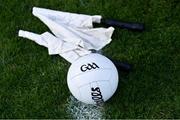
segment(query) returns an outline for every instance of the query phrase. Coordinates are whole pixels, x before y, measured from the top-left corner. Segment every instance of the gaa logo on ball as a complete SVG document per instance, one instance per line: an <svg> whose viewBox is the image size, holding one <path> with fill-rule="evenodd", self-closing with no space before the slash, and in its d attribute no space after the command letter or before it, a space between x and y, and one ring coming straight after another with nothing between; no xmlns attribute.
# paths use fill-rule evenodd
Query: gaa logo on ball
<svg viewBox="0 0 180 120"><path fill-rule="evenodd" d="M94 62L90 64L91 63L89 63L85 65L82 65L80 68L82 72L84 72L88 70L99 68L99 66L95 63Z"/></svg>
<svg viewBox="0 0 180 120"><path fill-rule="evenodd" d="M118 73L116 68L112 62L109 59L102 55L93 53L88 55L87 55L80 58L73 63L72 64L69 69L67 79L68 86L70 90L74 97L80 101L81 101L88 104L99 104L106 101L110 98L112 97L116 90L118 85Z"/></svg>

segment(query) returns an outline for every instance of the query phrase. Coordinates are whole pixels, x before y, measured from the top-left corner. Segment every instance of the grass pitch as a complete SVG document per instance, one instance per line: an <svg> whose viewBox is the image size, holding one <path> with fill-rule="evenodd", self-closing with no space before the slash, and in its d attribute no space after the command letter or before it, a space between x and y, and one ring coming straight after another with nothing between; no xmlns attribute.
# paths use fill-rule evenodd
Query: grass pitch
<svg viewBox="0 0 180 120"><path fill-rule="evenodd" d="M46 48L40 46L28 40L20 38L17 35L18 30L22 29L38 33L42 33L49 30L45 25L32 15L32 7L35 6L70 12L81 13L94 15L95 14L99 14L107 18L111 18L129 21L143 22L146 26L146 31L142 33L127 31L129 30L116 29L112 38L113 42L104 48L104 54L118 60L127 61L134 65L134 69L129 75L121 74L121 80L117 92L109 101L105 103L104 108L105 118L180 118L180 39L180 13L180 0L151 0L147 1L143 0L84 0L13 0L1 0L0 3L0 118L73 118L67 111L67 105L70 93L67 87L66 78L67 71L70 64L62 58L58 56L49 56Z"/></svg>

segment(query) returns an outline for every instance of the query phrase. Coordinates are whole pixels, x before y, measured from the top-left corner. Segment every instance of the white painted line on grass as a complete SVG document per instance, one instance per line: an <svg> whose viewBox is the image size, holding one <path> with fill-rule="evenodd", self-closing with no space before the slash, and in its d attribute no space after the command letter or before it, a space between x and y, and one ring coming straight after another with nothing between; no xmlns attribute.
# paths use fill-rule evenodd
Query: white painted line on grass
<svg viewBox="0 0 180 120"><path fill-rule="evenodd" d="M67 113L72 116L73 119L103 119L104 115L104 110L103 106L99 106L86 104L79 101L72 96L70 96L67 101Z"/></svg>

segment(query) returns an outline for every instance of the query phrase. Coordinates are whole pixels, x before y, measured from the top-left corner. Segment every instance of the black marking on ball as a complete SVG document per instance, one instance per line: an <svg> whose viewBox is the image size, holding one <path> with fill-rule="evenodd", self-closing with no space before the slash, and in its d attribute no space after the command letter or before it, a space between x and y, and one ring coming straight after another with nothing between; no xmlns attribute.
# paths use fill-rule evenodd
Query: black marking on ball
<svg viewBox="0 0 180 120"><path fill-rule="evenodd" d="M94 87L96 88L92 87L91 89L92 93L91 91L92 100L98 105L102 104L103 103L104 103L103 97L101 91L99 87Z"/></svg>

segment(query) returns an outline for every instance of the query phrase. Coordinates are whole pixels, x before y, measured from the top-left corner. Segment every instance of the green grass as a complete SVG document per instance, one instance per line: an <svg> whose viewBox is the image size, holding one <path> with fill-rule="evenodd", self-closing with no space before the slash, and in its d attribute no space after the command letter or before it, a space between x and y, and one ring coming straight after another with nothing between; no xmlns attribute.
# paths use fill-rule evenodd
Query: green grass
<svg viewBox="0 0 180 120"><path fill-rule="evenodd" d="M47 31L47 27L31 14L31 10L33 6L36 6L65 11L72 12L90 14L100 14L107 18L121 19L122 20L129 21L144 22L146 26L146 30L142 33L127 31L128 30L117 29L113 35L113 39L112 43L105 47L104 50L106 55L118 60L127 61L134 65L134 71L127 75L122 74L120 83L116 93L105 105L106 118L180 118L180 23L180 0L151 0L147 1L143 0L89 0L25 0L1 0L0 3L0 118L72 118L66 112L66 103L70 93L67 87L66 78L67 71L70 64L60 57L58 56L49 56L46 48L39 46L28 40L17 37L17 33L19 29L22 29L40 33Z"/></svg>

